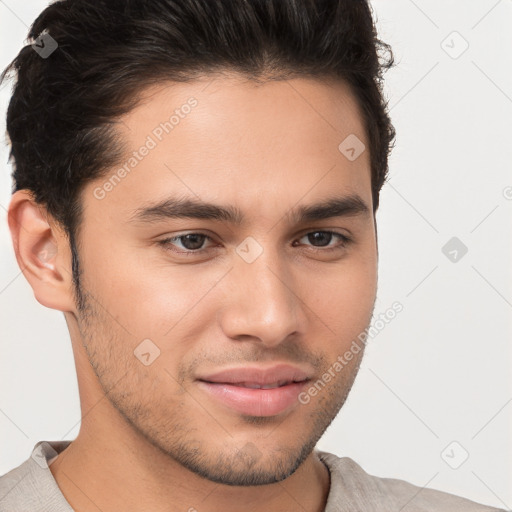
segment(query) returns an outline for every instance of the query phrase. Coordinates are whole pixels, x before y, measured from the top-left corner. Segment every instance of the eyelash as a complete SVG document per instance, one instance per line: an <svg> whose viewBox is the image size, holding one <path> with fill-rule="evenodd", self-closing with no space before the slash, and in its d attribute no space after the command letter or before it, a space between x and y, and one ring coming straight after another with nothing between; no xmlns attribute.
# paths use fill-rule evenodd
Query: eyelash
<svg viewBox="0 0 512 512"><path fill-rule="evenodd" d="M190 232L160 240L157 243L165 249L180 255L191 256L201 254L208 252L212 248L193 250L179 251L169 248L174 244L172 243L184 237L190 235L199 235L203 236L208 240L212 241L212 238L204 233L198 232ZM336 236L341 240L341 244L334 247L317 247L311 246L311 251L316 252L329 253L344 248L352 242L352 239L345 235L334 231L324 230L314 230L306 233L299 238L303 238L311 233L324 233Z"/></svg>

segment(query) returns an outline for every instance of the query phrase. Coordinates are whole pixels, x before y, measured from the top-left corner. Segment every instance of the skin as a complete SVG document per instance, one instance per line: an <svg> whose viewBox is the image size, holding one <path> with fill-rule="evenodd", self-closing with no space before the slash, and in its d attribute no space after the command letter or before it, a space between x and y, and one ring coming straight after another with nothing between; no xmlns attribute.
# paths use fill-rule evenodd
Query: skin
<svg viewBox="0 0 512 512"><path fill-rule="evenodd" d="M79 233L81 282L86 308L79 310L74 301L69 243L62 229L25 190L13 194L9 210L9 221L16 257L40 304L64 312L75 356L82 415L80 433L49 467L65 497L76 511L187 511L247 510L251 511L324 510L330 484L329 472L312 449L345 402L363 357L363 349L306 405L297 403L283 413L269 417L247 416L232 410L212 399L199 387L196 376L234 366L292 363L312 373L315 382L370 324L376 295L378 255L372 201L369 151L351 162L337 149L340 142L353 133L368 146L360 111L348 85L303 78L257 84L227 73L185 84L163 83L144 91L144 99L118 126L130 152L139 148L156 126L193 96L199 103L101 200L93 192L106 178L89 183L81 193L85 216ZM176 194L240 208L246 219L240 226L214 220L166 219L150 224L129 222L136 207ZM286 215L294 207L355 193L369 206L368 214L335 217L301 224L292 223ZM171 250L187 252L183 239L166 248L157 242L167 237L198 231L212 237L201 246L213 248L199 256L186 257ZM306 234L329 229L351 237L352 242L343 247L335 236L323 244L339 248L330 252ZM133 353L143 339L150 339L160 349L160 355L147 367ZM250 265L235 250L250 235L264 250Z"/></svg>

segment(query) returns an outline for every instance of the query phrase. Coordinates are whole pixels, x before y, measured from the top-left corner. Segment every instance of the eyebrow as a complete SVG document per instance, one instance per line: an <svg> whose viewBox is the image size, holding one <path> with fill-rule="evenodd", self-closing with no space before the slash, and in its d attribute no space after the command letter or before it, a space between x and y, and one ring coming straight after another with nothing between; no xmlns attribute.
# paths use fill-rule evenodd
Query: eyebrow
<svg viewBox="0 0 512 512"><path fill-rule="evenodd" d="M225 206L200 201L194 198L175 198L171 197L155 203L148 204L133 211L128 222L148 224L154 223L173 218L178 219L183 218L209 220L224 222L236 225L242 225L245 219L241 210L237 207L229 205ZM284 216L291 222L302 223L338 217L359 216L367 216L371 213L370 208L362 198L357 193L345 196L328 198L320 202L309 205L301 205L288 211Z"/></svg>

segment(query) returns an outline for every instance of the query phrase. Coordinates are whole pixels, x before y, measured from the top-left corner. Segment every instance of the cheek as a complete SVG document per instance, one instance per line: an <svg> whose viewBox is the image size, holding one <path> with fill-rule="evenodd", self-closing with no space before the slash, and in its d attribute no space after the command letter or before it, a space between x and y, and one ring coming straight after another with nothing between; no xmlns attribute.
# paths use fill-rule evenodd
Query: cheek
<svg viewBox="0 0 512 512"><path fill-rule="evenodd" d="M227 272L218 266L180 265L168 261L163 257L155 258L150 255L144 259L135 254L119 256L115 262L97 262L102 266L93 273L98 277L94 287L108 306L109 312L129 331L141 339L145 338L166 339L182 329L182 326L201 315L204 307L203 301ZM147 254L153 250L147 249Z"/></svg>
<svg viewBox="0 0 512 512"><path fill-rule="evenodd" d="M377 288L377 269L375 260L370 259L359 261L355 264L340 265L320 275L311 274L302 281L302 295L306 304L312 311L311 322L326 334L326 339L331 341L328 346L339 349L339 343L348 344L362 332L366 329L371 319Z"/></svg>

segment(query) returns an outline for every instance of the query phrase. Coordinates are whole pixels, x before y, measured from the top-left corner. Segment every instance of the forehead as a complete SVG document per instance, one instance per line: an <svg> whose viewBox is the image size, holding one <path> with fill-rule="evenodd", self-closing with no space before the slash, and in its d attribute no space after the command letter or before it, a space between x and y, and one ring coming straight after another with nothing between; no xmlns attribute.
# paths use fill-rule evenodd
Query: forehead
<svg viewBox="0 0 512 512"><path fill-rule="evenodd" d="M142 91L139 105L120 120L119 131L126 144L127 151L122 161L103 177L88 185L84 199L85 209L98 209L107 214L126 219L138 205L172 196L186 196L217 203L220 198L241 208L258 208L263 215L282 204L294 204L307 196L313 200L329 194L358 194L371 205L370 159L363 119L355 97L348 85L341 81L329 82L306 78L257 83L236 76L211 76L186 83L165 82ZM355 159L349 159L342 151L347 140L360 145L355 149L367 148ZM94 192L99 186L105 193L100 202Z"/></svg>

